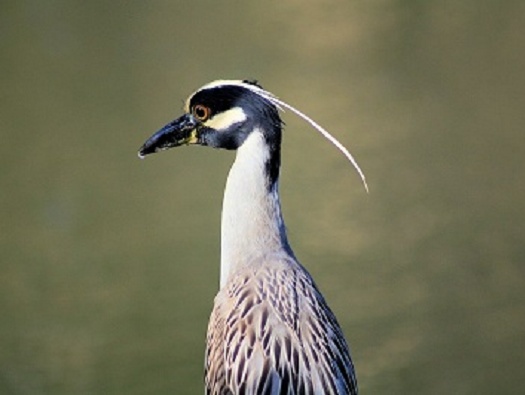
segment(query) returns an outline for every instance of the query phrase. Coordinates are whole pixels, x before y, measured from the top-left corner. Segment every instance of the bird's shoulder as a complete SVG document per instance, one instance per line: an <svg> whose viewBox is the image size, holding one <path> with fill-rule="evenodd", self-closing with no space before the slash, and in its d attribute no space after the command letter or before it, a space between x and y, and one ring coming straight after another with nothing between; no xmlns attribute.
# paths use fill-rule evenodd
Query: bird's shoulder
<svg viewBox="0 0 525 395"><path fill-rule="evenodd" d="M268 256L262 265L251 265L235 273L218 293L208 327L206 362L206 383L209 393L214 393L211 389L216 385L224 386L234 393L267 393L262 390L281 389L276 393L288 393L285 388L301 388L306 393L354 394L356 386L354 372L347 345L339 325L308 272L292 257Z"/></svg>

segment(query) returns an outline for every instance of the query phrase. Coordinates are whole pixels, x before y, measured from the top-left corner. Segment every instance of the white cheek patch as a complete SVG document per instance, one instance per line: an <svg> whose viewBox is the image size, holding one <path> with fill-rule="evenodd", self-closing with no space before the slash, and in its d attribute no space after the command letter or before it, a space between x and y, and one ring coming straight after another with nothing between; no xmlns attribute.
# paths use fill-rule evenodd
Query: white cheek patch
<svg viewBox="0 0 525 395"><path fill-rule="evenodd" d="M244 122L248 117L241 107L235 107L223 112L217 114L210 119L208 121L204 122L204 126L212 128L220 132L220 131L228 129L231 126L237 123Z"/></svg>

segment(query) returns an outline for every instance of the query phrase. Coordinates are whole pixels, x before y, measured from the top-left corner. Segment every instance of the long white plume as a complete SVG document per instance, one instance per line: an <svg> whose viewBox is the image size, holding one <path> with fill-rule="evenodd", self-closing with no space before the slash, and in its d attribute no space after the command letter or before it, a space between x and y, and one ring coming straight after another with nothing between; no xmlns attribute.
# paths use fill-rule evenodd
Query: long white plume
<svg viewBox="0 0 525 395"><path fill-rule="evenodd" d="M289 104L281 100L276 96L270 92L263 89L257 85L243 80L218 80L202 87L200 90L211 89L216 87L229 85L240 86L253 92L273 104L280 110L288 109L307 122L324 137L343 153L356 170L360 177L367 193L369 192L369 190L365 176L354 157L350 153L347 148L332 135L316 122L305 114ZM185 105L187 109L189 105L189 98Z"/></svg>
<svg viewBox="0 0 525 395"><path fill-rule="evenodd" d="M248 89L269 101L281 110L288 109L304 120L308 123L337 148L341 151L354 167L359 175L366 191L368 194L369 190L365 176L363 172L355 159L344 145L341 143L332 135L316 122L298 109L283 101L271 93L255 85L243 83L243 86Z"/></svg>

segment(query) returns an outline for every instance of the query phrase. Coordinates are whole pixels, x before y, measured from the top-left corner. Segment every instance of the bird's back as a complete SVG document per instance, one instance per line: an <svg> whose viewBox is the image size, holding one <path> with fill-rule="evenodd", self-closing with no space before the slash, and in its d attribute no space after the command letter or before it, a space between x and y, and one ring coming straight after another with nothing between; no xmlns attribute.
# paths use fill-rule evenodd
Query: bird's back
<svg viewBox="0 0 525 395"><path fill-rule="evenodd" d="M216 297L208 329L205 368L206 393L215 395L236 394L357 394L357 385L354 370L347 345L338 323L307 271L291 257L283 252L266 256L234 273Z"/></svg>

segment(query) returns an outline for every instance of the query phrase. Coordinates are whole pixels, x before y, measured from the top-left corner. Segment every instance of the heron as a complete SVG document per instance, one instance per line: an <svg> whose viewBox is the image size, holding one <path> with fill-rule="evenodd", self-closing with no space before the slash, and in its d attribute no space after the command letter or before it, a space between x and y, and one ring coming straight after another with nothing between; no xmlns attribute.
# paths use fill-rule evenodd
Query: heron
<svg viewBox="0 0 525 395"><path fill-rule="evenodd" d="M221 225L220 285L209 321L206 340L205 363L205 393L209 395L266 394L321 394L354 395L358 393L357 379L349 348L337 319L306 268L298 261L289 243L281 209L279 194L279 179L281 164L281 144L283 125L279 111L287 109L304 119L340 149L353 164L367 189L363 173L348 150L311 118L263 88L255 80L218 80L205 85L189 96L184 105L184 114L162 128L148 139L139 150L140 157L175 147L194 144L228 150L236 150L236 156L227 178L223 200Z"/></svg>

